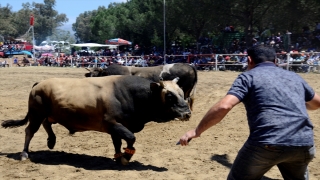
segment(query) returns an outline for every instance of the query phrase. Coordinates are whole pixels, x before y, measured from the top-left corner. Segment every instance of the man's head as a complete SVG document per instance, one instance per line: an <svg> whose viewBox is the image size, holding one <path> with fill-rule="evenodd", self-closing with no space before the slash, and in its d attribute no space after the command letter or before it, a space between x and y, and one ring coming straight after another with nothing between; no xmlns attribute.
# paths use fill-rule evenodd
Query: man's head
<svg viewBox="0 0 320 180"><path fill-rule="evenodd" d="M251 62L253 66L260 63L265 62L272 62L274 63L276 58L276 54L275 50L271 47L261 46L253 46L247 50L248 56L248 60L251 61Z"/></svg>

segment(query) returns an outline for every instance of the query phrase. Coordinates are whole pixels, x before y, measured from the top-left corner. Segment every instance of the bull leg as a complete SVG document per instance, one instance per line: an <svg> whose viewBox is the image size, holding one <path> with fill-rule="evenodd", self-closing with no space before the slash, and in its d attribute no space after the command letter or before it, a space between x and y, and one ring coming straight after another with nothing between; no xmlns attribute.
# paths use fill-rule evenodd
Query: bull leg
<svg viewBox="0 0 320 180"><path fill-rule="evenodd" d="M53 149L55 145L56 141L56 137L53 131L51 125L53 124L49 122L47 117L43 122L42 124L48 135L47 141L47 145L49 149Z"/></svg>
<svg viewBox="0 0 320 180"><path fill-rule="evenodd" d="M115 159L117 163L121 163L121 158L123 155L121 151L121 144L122 146L121 137L120 139L117 135L111 134L111 136L115 150L115 152L114 159Z"/></svg>
<svg viewBox="0 0 320 180"><path fill-rule="evenodd" d="M120 162L124 165L127 165L135 152L135 148L133 147L133 143L134 145L136 139L133 133L127 129L127 128L122 125L118 123L117 123L112 126L111 131L110 130L115 150L115 159L118 161L116 162L122 161ZM121 148L122 142L121 144L121 139L123 139L125 140L127 144L127 148L125 148L125 153L120 155L123 156L120 158L122 159L118 160L116 159L119 158L121 157L116 157L120 152L121 154Z"/></svg>
<svg viewBox="0 0 320 180"><path fill-rule="evenodd" d="M26 135L25 136L25 141L24 148L21 154L21 160L25 160L28 159L29 146L30 142L34 135L38 130L41 124L41 121L38 121L35 119L30 118L29 121L29 123L25 130Z"/></svg>

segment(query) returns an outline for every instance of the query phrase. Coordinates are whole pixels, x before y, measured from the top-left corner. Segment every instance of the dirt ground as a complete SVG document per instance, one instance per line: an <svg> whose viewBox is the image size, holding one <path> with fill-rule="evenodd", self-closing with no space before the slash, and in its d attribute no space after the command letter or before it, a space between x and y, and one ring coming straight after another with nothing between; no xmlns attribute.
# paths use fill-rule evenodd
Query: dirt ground
<svg viewBox="0 0 320 180"><path fill-rule="evenodd" d="M248 135L248 128L243 104L237 106L226 116L224 120L204 133L201 137L191 141L189 146L183 147L175 145L179 138L188 130L195 127L207 110L223 96L239 73L235 72L211 72L199 72L199 78L193 114L188 122L174 121L163 123L149 122L142 131L136 134L136 153L128 166L117 165L113 160L114 150L110 135L103 133L89 131L80 133L70 136L65 128L60 125L53 125L53 129L57 137L57 142L54 150L49 150L46 145L47 135L42 126L32 140L30 146L29 160L19 161L19 155L23 148L25 132L25 126L12 129L6 129L0 128L0 179L6 180L13 179L53 179L58 180L79 179L166 179L183 180L226 179L231 166L238 152ZM12 67L10 68L0 68L0 121L11 119L22 119L26 116L28 95L32 86L36 82L53 77L62 77L83 78L86 70L79 68L24 67ZM318 110L308 112L314 124L316 146L320 146L320 114ZM320 179L320 160L318 152L315 159L309 165L310 179L315 180ZM300 74L319 94L320 92L319 74ZM264 179L283 179L276 167L265 174Z"/></svg>

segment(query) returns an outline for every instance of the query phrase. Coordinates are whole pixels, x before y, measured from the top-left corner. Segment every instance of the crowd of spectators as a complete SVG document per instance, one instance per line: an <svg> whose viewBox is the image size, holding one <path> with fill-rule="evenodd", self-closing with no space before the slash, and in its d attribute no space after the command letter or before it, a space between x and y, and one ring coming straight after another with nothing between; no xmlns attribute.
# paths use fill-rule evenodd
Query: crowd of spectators
<svg viewBox="0 0 320 180"><path fill-rule="evenodd" d="M0 51L6 51L6 50L10 51L21 50L25 50L25 48L26 48L24 43L21 41L7 41L3 42L0 42Z"/></svg>
<svg viewBox="0 0 320 180"><path fill-rule="evenodd" d="M307 73L311 71L319 71L320 69L319 65L320 57L320 53L316 52L311 52L313 51L307 52L303 51L301 52L295 51L291 51L289 56L286 54L282 53L278 54L277 59L277 63L279 67L286 68L290 68L288 69L297 72Z"/></svg>
<svg viewBox="0 0 320 180"><path fill-rule="evenodd" d="M112 64L117 64L127 66L146 67L150 66L154 66L163 64L164 59L160 56L147 55L145 56L130 56L132 55L124 56L120 56L120 54L119 54L115 56L80 56L79 54L75 56L69 55L70 56L56 57L41 57L36 60L37 63L42 66L51 66L64 67L68 66L79 67L91 67L98 66L103 68ZM175 58L168 58L167 64L168 63L173 63Z"/></svg>
<svg viewBox="0 0 320 180"><path fill-rule="evenodd" d="M49 66L71 66L80 67L97 66L105 67L111 64L118 64L126 66L138 66L143 67L174 63L189 63L195 66L200 70L208 69L212 69L216 67L215 63L217 57L218 67L221 70L233 70L242 71L246 69L247 63L246 50L248 46L247 42L244 37L240 38L234 38L228 47L210 45L211 39L202 37L201 41L203 45L184 48L180 46L173 46L167 49L165 59L163 56L163 50L155 47L142 51L138 45L135 45L133 50L129 53L128 49L102 49L98 51L77 51L73 55L53 57L38 57L36 62L40 65ZM316 23L315 29L311 30L307 27L302 27L302 33L292 33L288 30L282 34L281 32L274 33L268 28L257 34L252 40L250 46L261 45L270 46L274 48L279 55L278 59L278 63L282 68L287 64L295 64L302 63L303 65L298 67L292 66L292 70L297 71L308 72L311 66L318 66L319 54L310 52L318 52L320 48L320 23ZM21 42L7 42L4 44L0 44L0 49L4 47L13 46L16 48L24 48L16 46ZM234 28L227 24L223 33L231 33L235 32ZM288 62L287 52L302 52L304 51L308 53L297 53L291 55ZM218 56L215 54L223 54Z"/></svg>

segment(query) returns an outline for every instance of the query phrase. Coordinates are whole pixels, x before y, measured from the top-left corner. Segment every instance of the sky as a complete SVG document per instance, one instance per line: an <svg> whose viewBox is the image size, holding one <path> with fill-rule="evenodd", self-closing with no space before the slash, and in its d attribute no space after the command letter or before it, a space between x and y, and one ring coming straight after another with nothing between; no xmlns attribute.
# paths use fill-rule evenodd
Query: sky
<svg viewBox="0 0 320 180"><path fill-rule="evenodd" d="M61 29L72 31L72 24L75 23L76 19L79 15L80 14L86 11L88 11L97 10L99 6L103 6L108 7L109 4L113 2L125 2L128 0L56 0L56 4L55 9L59 14L62 13L66 14L69 21L62 26ZM8 4L12 7L12 11L16 12L17 11L21 9L22 9L22 3L27 3L28 1L31 5L33 1L34 2L39 3L44 3L44 0L1 0L1 2L0 3L2 7L7 5Z"/></svg>

